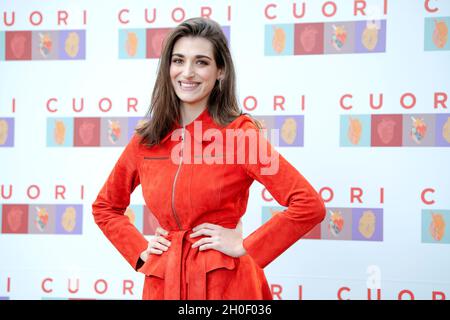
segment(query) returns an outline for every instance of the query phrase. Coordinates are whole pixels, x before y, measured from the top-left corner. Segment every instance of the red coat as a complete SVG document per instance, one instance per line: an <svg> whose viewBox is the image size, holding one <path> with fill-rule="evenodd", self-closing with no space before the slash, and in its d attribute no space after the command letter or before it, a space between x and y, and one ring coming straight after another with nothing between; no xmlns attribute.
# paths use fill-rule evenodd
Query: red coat
<svg viewBox="0 0 450 320"><path fill-rule="evenodd" d="M263 269L271 262L321 221L325 215L325 206L317 192L299 172L272 148L272 154L279 155L279 166L276 174L263 175L261 170L267 165L258 157L255 164L247 155L244 162L237 161L233 164L195 164L193 158L189 162L186 157L209 153L202 153L210 142L204 137L194 137L194 121L185 127L185 140L182 147L180 141L172 141L169 133L159 145L149 148L139 143L141 139L135 134L122 153L92 206L95 221L107 237L133 268L146 275L143 292L143 299L273 299ZM206 222L220 225L227 228L234 228L246 211L250 187L255 179L263 184L278 203L289 208L275 214L271 219L245 238L243 244L248 253L238 259L212 249L201 251L190 246L201 238L189 238L193 227ZM169 250L159 255L151 254L144 265L138 269L139 254L148 247L148 242L123 213L130 204L130 195L138 184L142 185L143 196L147 206L156 217L162 228L169 231L168 239L172 242ZM258 131L247 116L241 115L225 128ZM195 119L202 122L202 132L212 128L220 129L206 109ZM183 148L183 163L171 161L171 152L174 147ZM262 142L270 146L265 138L259 137ZM249 144L244 149L249 153ZM219 151L215 156L222 157ZM174 129L181 127L177 124Z"/></svg>

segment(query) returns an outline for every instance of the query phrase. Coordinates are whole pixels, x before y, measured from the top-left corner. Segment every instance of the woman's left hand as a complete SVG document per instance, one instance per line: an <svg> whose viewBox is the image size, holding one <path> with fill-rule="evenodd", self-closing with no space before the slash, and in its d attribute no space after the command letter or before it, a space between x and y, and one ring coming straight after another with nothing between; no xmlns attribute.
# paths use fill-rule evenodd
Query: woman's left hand
<svg viewBox="0 0 450 320"><path fill-rule="evenodd" d="M194 232L190 235L191 239L202 235L206 236L196 242L192 245L192 248L199 247L200 251L211 249L214 249L232 257L239 257L245 255L247 250L243 247L242 228L241 220L239 222L235 229L230 229L222 227L222 226L209 223L204 223L197 226L193 229Z"/></svg>

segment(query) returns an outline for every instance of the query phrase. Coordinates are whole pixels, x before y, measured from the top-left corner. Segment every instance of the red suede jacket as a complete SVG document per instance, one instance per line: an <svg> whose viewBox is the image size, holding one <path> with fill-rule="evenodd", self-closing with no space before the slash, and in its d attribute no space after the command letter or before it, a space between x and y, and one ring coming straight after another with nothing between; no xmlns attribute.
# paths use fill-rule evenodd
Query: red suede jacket
<svg viewBox="0 0 450 320"><path fill-rule="evenodd" d="M259 131L250 118L244 115L240 116L223 129L214 122L206 108L195 120L183 128L178 125L158 145L149 148L140 143L140 137L135 134L121 155L92 206L95 221L106 236L132 267L146 275L142 299L273 299L263 269L267 265L324 219L325 209L323 201L307 180L272 147L262 135L255 134ZM205 222L217 224L227 228L234 228L246 211L250 187L255 179L263 184L278 203L288 209L273 215L271 219L245 238L243 245L248 253L238 259L212 249L201 251L190 246L201 238L189 238L193 227ZM150 255L144 265L138 268L140 253L147 248L148 242L123 213L130 204L130 194L141 183L146 205L156 217L163 228L169 231L168 239L172 242L169 250L159 255ZM257 138L251 142L241 135L233 146L214 149L220 139L208 137L208 132L214 129L226 136L225 131L240 129L245 133L253 133ZM277 165L267 162L259 155L253 158L251 153L255 145L267 147L272 160L277 159ZM224 160L232 150L235 156L233 163ZM246 153L244 157L237 160L243 149Z"/></svg>

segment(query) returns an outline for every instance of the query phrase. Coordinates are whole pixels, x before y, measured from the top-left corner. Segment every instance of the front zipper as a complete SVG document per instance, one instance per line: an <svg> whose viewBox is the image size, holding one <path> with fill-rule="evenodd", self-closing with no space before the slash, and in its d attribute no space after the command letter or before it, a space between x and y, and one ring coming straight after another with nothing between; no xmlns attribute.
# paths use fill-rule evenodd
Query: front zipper
<svg viewBox="0 0 450 320"><path fill-rule="evenodd" d="M181 231L181 224L175 209L175 188L176 182L179 172L181 168L183 156L184 138L185 131L185 127L183 125L182 132L182 143L180 153L180 160L177 171L176 172L174 180L172 187L172 209L174 217L179 228Z"/></svg>

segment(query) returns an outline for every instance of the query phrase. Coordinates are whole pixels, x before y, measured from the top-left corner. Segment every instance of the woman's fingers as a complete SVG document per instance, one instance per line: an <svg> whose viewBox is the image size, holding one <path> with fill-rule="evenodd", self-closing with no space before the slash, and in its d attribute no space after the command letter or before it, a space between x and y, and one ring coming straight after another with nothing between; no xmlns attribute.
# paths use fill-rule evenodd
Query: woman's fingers
<svg viewBox="0 0 450 320"><path fill-rule="evenodd" d="M158 249L152 248L149 250L150 255L151 254L157 254L159 255L163 253L163 251Z"/></svg>
<svg viewBox="0 0 450 320"><path fill-rule="evenodd" d="M209 223L203 223L193 228L192 231L196 232L197 230L202 229L207 229L216 230L222 228L221 226Z"/></svg>
<svg viewBox="0 0 450 320"><path fill-rule="evenodd" d="M205 237L195 242L192 246L192 248L193 248L204 245L205 244L210 244L214 242L215 238L211 237Z"/></svg>
<svg viewBox="0 0 450 320"><path fill-rule="evenodd" d="M168 235L168 231L167 231L164 229L160 227L157 227L155 231L155 235L157 236L162 235L162 236L166 236Z"/></svg>
<svg viewBox="0 0 450 320"><path fill-rule="evenodd" d="M216 230L214 230L202 228L203 229L199 229L191 234L190 235L191 238L197 237L201 235L212 236L216 234Z"/></svg>
<svg viewBox="0 0 450 320"><path fill-rule="evenodd" d="M152 249L158 249L163 251L167 251L168 250L168 246L165 245L158 242L154 242L152 246Z"/></svg>
<svg viewBox="0 0 450 320"><path fill-rule="evenodd" d="M167 239L162 236L157 236L156 239L156 241L166 246L170 246L171 244L171 242Z"/></svg>

